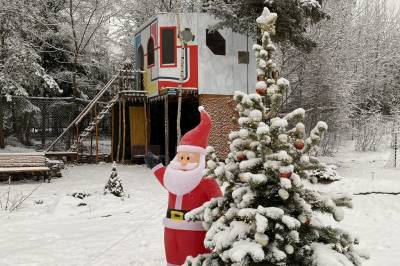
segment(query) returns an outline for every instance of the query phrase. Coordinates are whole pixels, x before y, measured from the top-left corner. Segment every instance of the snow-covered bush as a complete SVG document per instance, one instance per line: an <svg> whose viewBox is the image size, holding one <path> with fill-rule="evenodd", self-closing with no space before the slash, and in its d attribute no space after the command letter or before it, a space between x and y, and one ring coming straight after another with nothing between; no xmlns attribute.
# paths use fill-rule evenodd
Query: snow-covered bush
<svg viewBox="0 0 400 266"><path fill-rule="evenodd" d="M321 164L321 168L307 171L308 176L312 183L320 182L321 183L329 183L341 180L342 178L337 171L337 169L336 165L330 164Z"/></svg>
<svg viewBox="0 0 400 266"><path fill-rule="evenodd" d="M388 127L388 121L379 113L363 115L361 113L355 122L355 151L377 151L382 143L383 137L385 134L390 133L391 127Z"/></svg>
<svg viewBox="0 0 400 266"><path fill-rule="evenodd" d="M105 184L104 190L104 194L110 193L118 197L122 197L123 195L123 189L122 182L118 176L117 167L116 162L113 162L112 171L106 185Z"/></svg>

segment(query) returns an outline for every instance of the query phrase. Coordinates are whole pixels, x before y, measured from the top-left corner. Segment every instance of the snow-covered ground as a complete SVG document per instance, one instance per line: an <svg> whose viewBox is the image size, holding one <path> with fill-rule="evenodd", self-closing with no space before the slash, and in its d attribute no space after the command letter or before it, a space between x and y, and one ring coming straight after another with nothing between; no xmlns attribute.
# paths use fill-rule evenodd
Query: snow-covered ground
<svg viewBox="0 0 400 266"><path fill-rule="evenodd" d="M20 209L11 213L0 211L0 265L165 265L163 250L163 230L160 218L165 215L167 196L165 192L144 166L134 166L118 165L118 172L128 196L124 200L108 195L104 197L102 190L111 169L111 164L68 166L63 172L63 178L53 179L51 184L34 182L13 184L11 188L11 199L22 193L26 195L40 185L31 197L26 200ZM371 259L365 262L366 266L376 266L397 265L400 260L400 195L354 195L354 209L346 211L345 220L338 225L352 232L360 237L361 247L369 252ZM319 187L326 191L367 192L371 191L388 192L400 192L400 170L385 168L390 151L361 153L351 151L351 145L344 145L335 158L324 158L324 161L337 164L341 175L345 177L342 181ZM75 192L86 192L92 195L82 201L69 195ZM8 185L0 184L0 199L4 200ZM77 206L84 201L87 206Z"/></svg>
<svg viewBox="0 0 400 266"><path fill-rule="evenodd" d="M26 195L39 185L41 185L37 190L24 204L22 208L9 214L0 211L0 265L163 265L163 230L160 218L165 215L167 196L156 180L150 176L150 171L143 166L119 166L118 171L126 192L130 197L123 200L110 195L104 196L103 189L111 169L111 164L92 165L70 166L63 172L63 178L53 179L51 183L19 183L11 186L12 198L17 194L22 193ZM82 200L67 195L75 192L86 192L92 195ZM0 195L4 194L9 186L3 184L0 188ZM78 206L83 201L87 206ZM36 204L39 200L43 200L43 204Z"/></svg>
<svg viewBox="0 0 400 266"><path fill-rule="evenodd" d="M371 258L363 264L366 266L386 266L399 265L400 257L400 229L399 225L400 221L400 195L380 194L371 194L367 195L354 195L353 200L354 208L345 210L345 219L336 225L351 232L360 238L360 247L368 252ZM327 186L317 185L321 190L328 191L336 191L351 192L356 194L362 192L400 192L400 167L395 169L386 167L392 151L389 149L379 152L366 152L364 153L352 151L353 147L352 143L346 143L335 157L331 158L323 158L325 162L337 164L340 175L344 177L343 181L337 182Z"/></svg>

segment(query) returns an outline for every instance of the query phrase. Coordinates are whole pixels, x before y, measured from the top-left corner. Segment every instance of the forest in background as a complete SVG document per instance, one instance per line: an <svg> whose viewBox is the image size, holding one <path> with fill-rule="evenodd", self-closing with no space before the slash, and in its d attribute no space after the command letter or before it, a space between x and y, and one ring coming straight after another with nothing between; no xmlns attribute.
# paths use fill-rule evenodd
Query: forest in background
<svg viewBox="0 0 400 266"><path fill-rule="evenodd" d="M282 74L291 81L291 89L287 95L282 111L286 112L302 106L311 118L306 122L309 126L321 119L327 121L330 127L322 149L323 154L334 154L341 140L351 137L356 139L356 150L377 150L383 135L395 129L400 109L400 57L399 53L400 33L399 13L385 0L366 1L346 0L252 0L248 1L232 0L195 1L181 0L123 0L119 1L105 0L0 0L0 101L0 149L5 147L4 136L14 135L23 144L30 145L29 131L34 124L40 122L40 109L27 97L70 97L74 99L91 99L117 69L133 66L133 36L136 28L157 12L208 12L220 18L222 22L214 28L228 26L239 32L256 36L255 17L265 5L278 14L277 33L274 40L279 46L278 59ZM18 112L9 112L4 106L18 98ZM53 107L69 104L59 100Z"/></svg>

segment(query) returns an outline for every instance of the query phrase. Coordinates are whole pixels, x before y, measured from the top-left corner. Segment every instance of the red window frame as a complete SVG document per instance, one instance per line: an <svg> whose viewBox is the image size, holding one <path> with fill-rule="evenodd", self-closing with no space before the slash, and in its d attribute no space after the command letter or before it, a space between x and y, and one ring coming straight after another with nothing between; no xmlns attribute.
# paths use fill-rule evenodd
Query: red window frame
<svg viewBox="0 0 400 266"><path fill-rule="evenodd" d="M160 67L163 68L170 68L177 67L177 39L176 30L176 26L163 26L165 27L160 27L160 46L159 44L160 52ZM175 54L174 59L174 63L167 64L163 64L162 61L162 55L163 51L162 46L163 42L162 35L163 37L162 33L164 29L173 29L174 33L174 48Z"/></svg>
<svg viewBox="0 0 400 266"><path fill-rule="evenodd" d="M153 36L150 36L147 43L147 55L146 53L147 61L147 68L150 68L154 66L155 64L155 49L156 51L155 42ZM149 52L152 52L153 54L153 62L150 66L148 63L149 63ZM151 51L149 51L149 46L151 40L153 43L153 50Z"/></svg>

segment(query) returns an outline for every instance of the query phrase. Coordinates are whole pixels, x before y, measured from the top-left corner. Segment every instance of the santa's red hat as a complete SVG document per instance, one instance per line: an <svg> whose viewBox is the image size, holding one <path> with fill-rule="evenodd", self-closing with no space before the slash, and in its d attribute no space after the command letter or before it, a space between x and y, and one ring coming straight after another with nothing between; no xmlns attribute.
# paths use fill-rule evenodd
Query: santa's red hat
<svg viewBox="0 0 400 266"><path fill-rule="evenodd" d="M209 135L211 128L211 118L207 112L205 111L203 106L199 106L198 111L199 109L200 115L200 122L198 126L193 129L189 131L182 137L179 145L177 148L177 152L194 152L199 153L206 154L206 149L208 142Z"/></svg>

